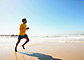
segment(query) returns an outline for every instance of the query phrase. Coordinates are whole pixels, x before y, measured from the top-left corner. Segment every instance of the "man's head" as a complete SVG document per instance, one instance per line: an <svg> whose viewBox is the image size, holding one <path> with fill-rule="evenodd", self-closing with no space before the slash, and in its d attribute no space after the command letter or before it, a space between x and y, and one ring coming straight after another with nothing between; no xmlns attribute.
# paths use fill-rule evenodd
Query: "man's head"
<svg viewBox="0 0 84 60"><path fill-rule="evenodd" d="M27 21L26 18L23 18L22 21L24 24L28 22Z"/></svg>

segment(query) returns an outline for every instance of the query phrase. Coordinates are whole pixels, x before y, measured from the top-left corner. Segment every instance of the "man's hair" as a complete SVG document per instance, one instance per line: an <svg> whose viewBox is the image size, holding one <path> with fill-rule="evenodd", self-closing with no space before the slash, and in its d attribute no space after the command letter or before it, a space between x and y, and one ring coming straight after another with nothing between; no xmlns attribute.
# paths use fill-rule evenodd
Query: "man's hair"
<svg viewBox="0 0 84 60"><path fill-rule="evenodd" d="M25 19L26 21L26 18L23 18L22 21L23 23Z"/></svg>

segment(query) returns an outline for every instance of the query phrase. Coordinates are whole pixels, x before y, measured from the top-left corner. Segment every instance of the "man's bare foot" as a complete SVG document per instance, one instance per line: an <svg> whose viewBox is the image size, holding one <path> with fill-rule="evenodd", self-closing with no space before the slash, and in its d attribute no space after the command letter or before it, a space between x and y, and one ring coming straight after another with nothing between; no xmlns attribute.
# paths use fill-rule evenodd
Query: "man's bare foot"
<svg viewBox="0 0 84 60"><path fill-rule="evenodd" d="M25 45L22 45L23 49L25 49L24 46Z"/></svg>
<svg viewBox="0 0 84 60"><path fill-rule="evenodd" d="M17 52L17 49L15 49L15 52Z"/></svg>

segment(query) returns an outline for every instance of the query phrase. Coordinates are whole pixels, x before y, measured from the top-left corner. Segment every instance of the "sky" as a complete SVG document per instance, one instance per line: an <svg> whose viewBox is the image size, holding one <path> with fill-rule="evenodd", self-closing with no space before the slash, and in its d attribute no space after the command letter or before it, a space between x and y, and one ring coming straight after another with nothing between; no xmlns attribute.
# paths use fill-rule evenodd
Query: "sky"
<svg viewBox="0 0 84 60"><path fill-rule="evenodd" d="M50 35L65 34L83 34L84 32L84 0L0 0L0 34L19 34L19 29L20 25L22 22L21 18L22 19L23 18L27 18L27 26L31 28L27 31L27 34L32 35Z"/></svg>

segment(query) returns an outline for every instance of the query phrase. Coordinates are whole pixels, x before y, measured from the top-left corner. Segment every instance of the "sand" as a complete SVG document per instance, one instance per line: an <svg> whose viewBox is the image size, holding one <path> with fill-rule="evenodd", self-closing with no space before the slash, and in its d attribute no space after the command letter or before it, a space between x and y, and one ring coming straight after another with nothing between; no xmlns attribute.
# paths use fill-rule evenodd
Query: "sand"
<svg viewBox="0 0 84 60"><path fill-rule="evenodd" d="M84 41L83 43L77 42L62 42L64 41L60 42L54 41L57 39L54 39L50 38L52 39L48 38L49 39L42 38L38 38L40 39L34 38L35 39L31 38L29 43L25 45L25 49L26 47L25 51L24 49L22 49L21 45L24 43L25 39L21 40L20 44L18 46L18 52L15 52L14 49L15 45L17 41L17 37L8 37L10 38L6 37L1 37L0 40L0 60L84 60Z"/></svg>

